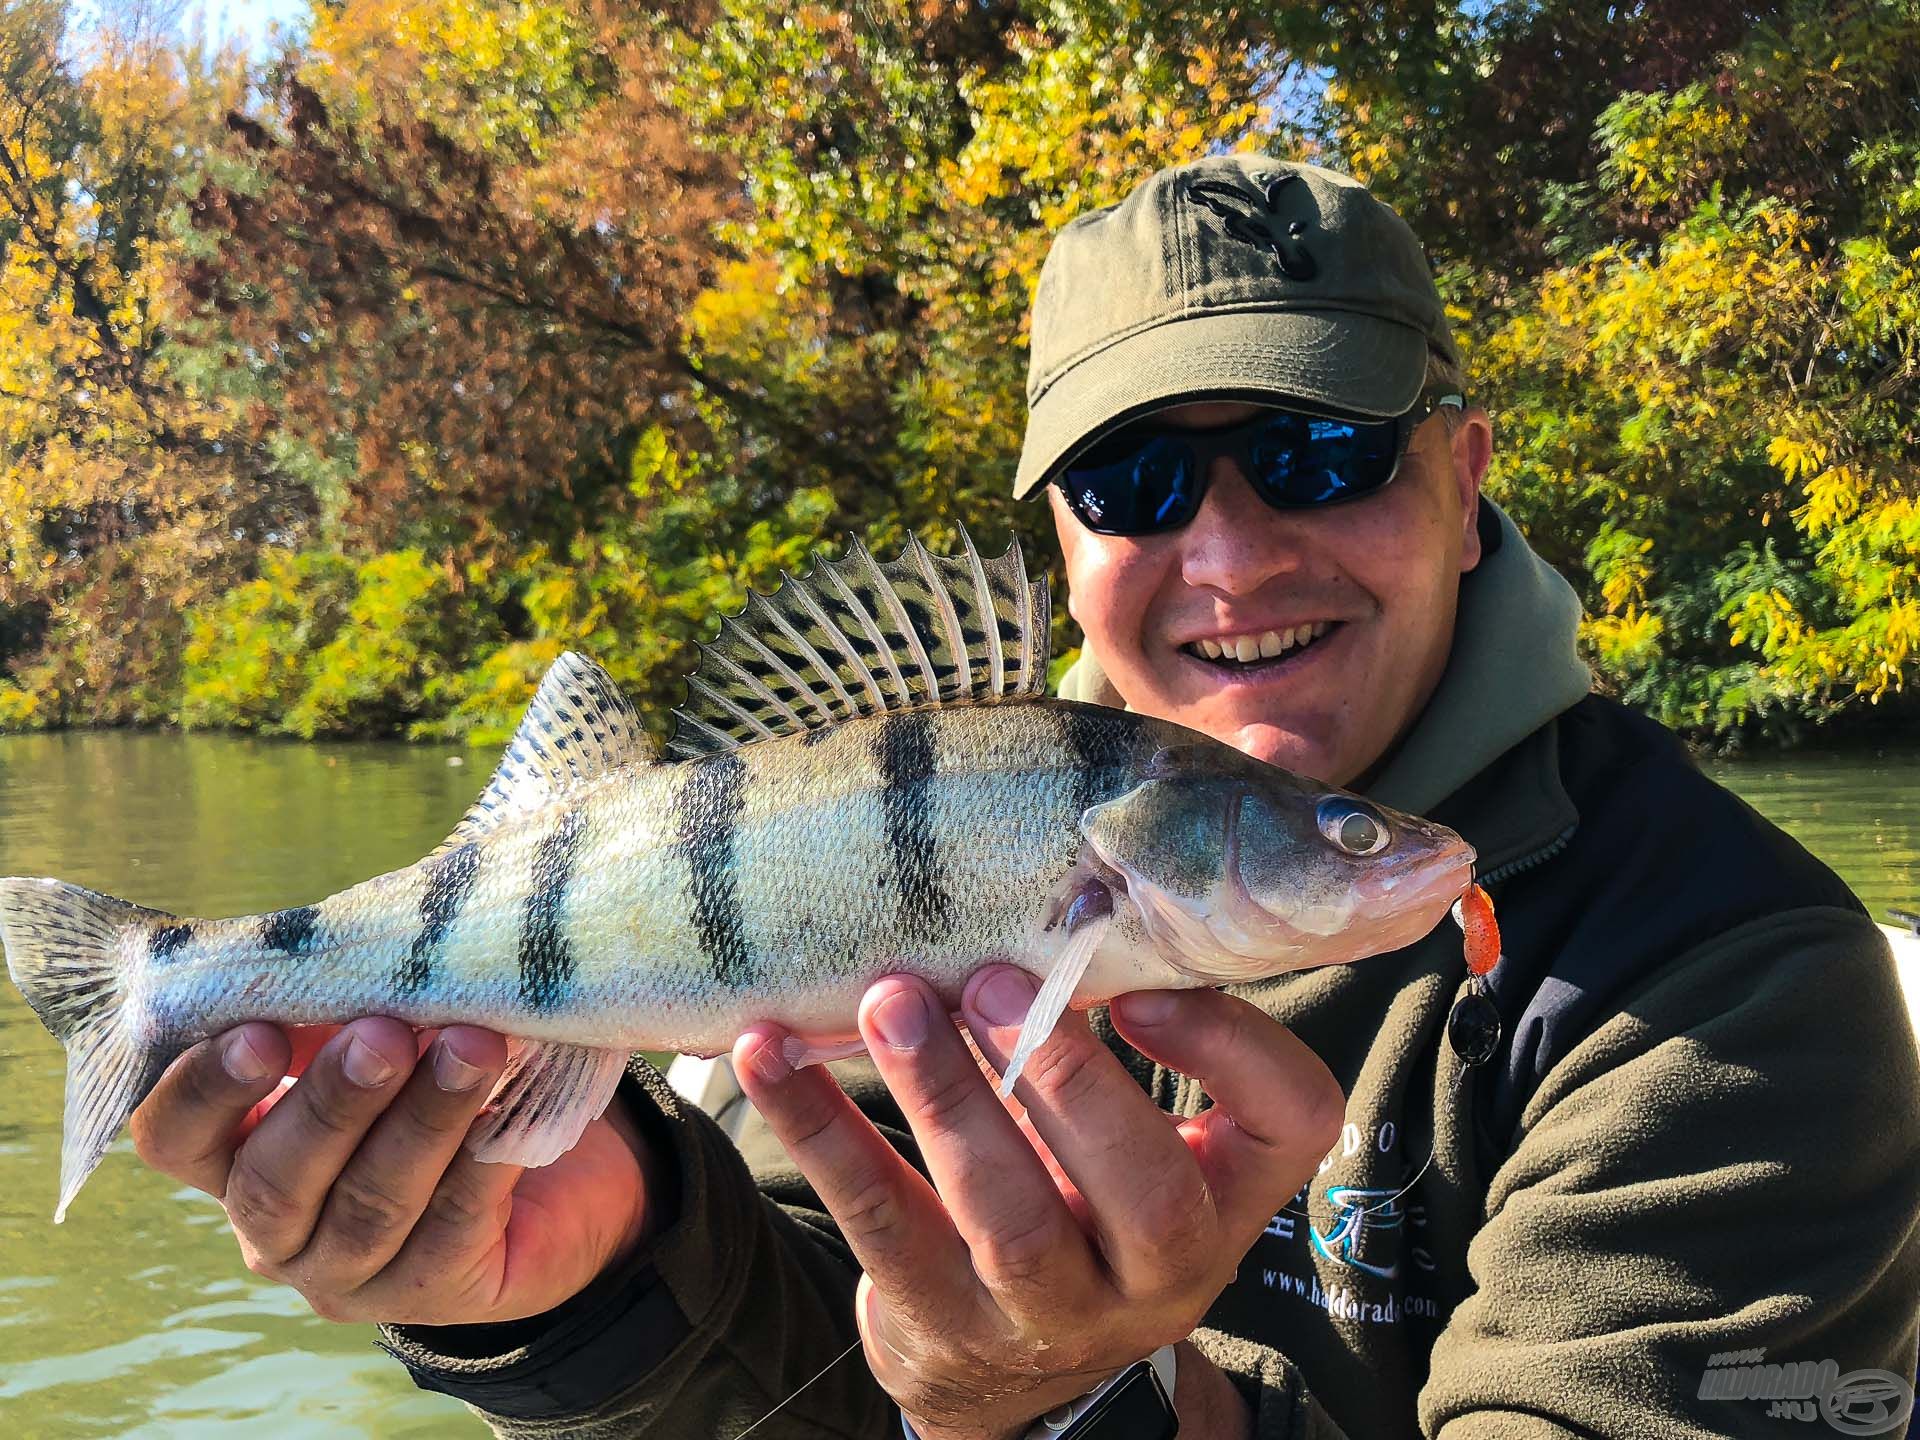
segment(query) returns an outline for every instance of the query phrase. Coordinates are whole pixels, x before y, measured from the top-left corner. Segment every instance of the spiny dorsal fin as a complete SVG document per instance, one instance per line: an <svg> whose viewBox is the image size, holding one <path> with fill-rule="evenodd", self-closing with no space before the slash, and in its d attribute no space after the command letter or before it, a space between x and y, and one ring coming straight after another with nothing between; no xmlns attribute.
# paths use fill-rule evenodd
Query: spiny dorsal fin
<svg viewBox="0 0 1920 1440"><path fill-rule="evenodd" d="M805 578L787 576L771 595L756 594L703 651L668 752L676 758L689 758L880 712L1044 694L1048 657L1049 602L1045 579L1029 581L1017 540L1000 558L984 561L963 529L961 556L935 558L914 538L900 558L883 565L856 539L843 560L825 562Z"/></svg>
<svg viewBox="0 0 1920 1440"><path fill-rule="evenodd" d="M538 809L623 765L651 763L658 758L656 747L644 729L639 716L611 676L595 662L575 652L565 652L548 669L488 785L434 854L454 849L483 834L509 817Z"/></svg>

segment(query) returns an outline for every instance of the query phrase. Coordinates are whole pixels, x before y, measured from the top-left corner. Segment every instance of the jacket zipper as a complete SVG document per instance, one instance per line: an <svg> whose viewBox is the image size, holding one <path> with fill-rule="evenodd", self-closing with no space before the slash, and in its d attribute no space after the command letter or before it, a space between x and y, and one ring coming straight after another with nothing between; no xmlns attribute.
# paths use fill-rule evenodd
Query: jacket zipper
<svg viewBox="0 0 1920 1440"><path fill-rule="evenodd" d="M1577 820L1549 843L1535 851L1504 864L1478 877L1476 882L1484 886L1489 886L1536 867L1555 857L1567 847L1578 827Z"/></svg>

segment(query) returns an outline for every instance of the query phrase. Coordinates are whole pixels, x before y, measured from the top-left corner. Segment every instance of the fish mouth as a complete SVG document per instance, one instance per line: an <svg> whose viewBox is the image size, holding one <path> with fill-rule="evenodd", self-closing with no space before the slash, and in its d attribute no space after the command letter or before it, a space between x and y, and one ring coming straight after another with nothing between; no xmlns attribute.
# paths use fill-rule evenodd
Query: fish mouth
<svg viewBox="0 0 1920 1440"><path fill-rule="evenodd" d="M1431 835L1432 848L1411 856L1405 861L1362 876L1355 884L1355 896L1360 908L1375 918L1380 928L1375 933L1388 937L1381 949L1396 949L1424 938L1473 883L1477 853L1465 840L1447 832Z"/></svg>

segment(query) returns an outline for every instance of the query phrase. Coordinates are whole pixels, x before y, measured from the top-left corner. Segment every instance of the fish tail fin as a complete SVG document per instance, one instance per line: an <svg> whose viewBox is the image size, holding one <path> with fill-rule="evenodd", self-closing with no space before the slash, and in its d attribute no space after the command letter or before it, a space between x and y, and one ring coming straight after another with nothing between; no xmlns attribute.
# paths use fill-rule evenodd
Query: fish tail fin
<svg viewBox="0 0 1920 1440"><path fill-rule="evenodd" d="M172 922L173 917L52 879L0 879L0 931L12 980L45 1026L67 1051L65 1120L56 1224L136 1106L152 1088L174 1055L154 1040L140 1005L129 1001L128 974L143 962L154 927Z"/></svg>

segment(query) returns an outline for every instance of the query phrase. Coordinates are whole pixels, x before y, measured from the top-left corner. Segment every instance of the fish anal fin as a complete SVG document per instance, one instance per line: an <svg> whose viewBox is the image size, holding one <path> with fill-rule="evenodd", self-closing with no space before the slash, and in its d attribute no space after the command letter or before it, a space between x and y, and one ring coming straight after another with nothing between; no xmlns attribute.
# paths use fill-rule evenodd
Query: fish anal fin
<svg viewBox="0 0 1920 1440"><path fill-rule="evenodd" d="M705 645L668 751L677 759L706 755L761 739L816 729L861 715L1043 694L1046 682L1049 608L1045 579L1030 580L1017 542L996 560L983 560L963 530L959 556L935 557L913 538L901 556L883 565L855 539L842 560L825 562L806 578L786 577L772 594L754 595L741 613L725 621L715 639Z"/></svg>
<svg viewBox="0 0 1920 1440"><path fill-rule="evenodd" d="M572 1148L590 1123L603 1113L611 1101L629 1058L625 1051L584 1047L557 1042L512 1040L508 1065L469 1131L465 1143L479 1161L537 1167L552 1163Z"/></svg>
<svg viewBox="0 0 1920 1440"><path fill-rule="evenodd" d="M660 757L635 708L601 665L575 652L565 652L550 666L487 786L434 854L458 848L512 817L541 809L623 766L652 763Z"/></svg>
<svg viewBox="0 0 1920 1440"><path fill-rule="evenodd" d="M864 1038L856 1034L850 1037L816 1036L789 1034L782 1042L782 1054L789 1065L795 1069L817 1064L830 1063L866 1053L867 1047Z"/></svg>

